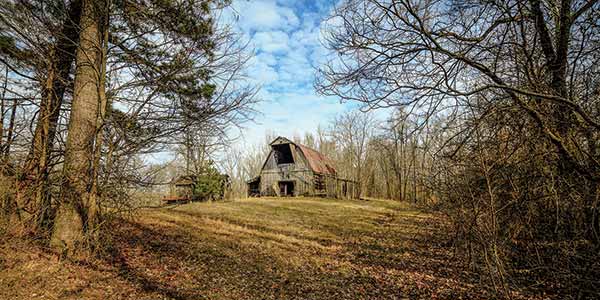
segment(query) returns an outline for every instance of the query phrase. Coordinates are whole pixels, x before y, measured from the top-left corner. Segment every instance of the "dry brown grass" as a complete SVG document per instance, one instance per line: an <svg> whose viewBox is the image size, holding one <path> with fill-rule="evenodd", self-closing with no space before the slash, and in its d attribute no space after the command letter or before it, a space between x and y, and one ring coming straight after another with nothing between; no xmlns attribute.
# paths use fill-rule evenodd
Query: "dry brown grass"
<svg viewBox="0 0 600 300"><path fill-rule="evenodd" d="M0 299L416 299L492 298L454 259L440 218L417 210L404 203L380 200L358 201L302 198L292 199L262 198L229 202L197 203L167 208L142 210L135 221L121 221L114 226L113 250L109 258L82 262L59 262L56 256L29 242L4 241L0 249ZM516 293L516 298L526 298Z"/></svg>

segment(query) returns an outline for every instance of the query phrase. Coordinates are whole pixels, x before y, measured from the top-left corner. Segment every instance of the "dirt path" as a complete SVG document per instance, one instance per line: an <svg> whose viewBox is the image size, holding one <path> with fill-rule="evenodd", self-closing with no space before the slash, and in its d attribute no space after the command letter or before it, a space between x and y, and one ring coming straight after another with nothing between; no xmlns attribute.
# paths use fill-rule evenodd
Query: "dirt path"
<svg viewBox="0 0 600 300"><path fill-rule="evenodd" d="M0 283L0 299L110 299L430 299L489 298L455 262L439 219L402 203L387 201L345 201L299 198L295 199L256 199L224 203L197 203L171 208L143 210L136 220L115 225L114 253L111 260L89 263L57 263L49 254L32 248L22 256L6 255L9 248L2 248L4 271Z"/></svg>

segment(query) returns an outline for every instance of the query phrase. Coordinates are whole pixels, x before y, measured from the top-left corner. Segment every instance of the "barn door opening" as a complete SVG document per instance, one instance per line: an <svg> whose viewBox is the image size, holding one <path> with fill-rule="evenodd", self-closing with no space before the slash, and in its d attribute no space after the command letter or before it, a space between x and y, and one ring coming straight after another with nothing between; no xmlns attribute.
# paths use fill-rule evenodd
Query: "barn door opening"
<svg viewBox="0 0 600 300"><path fill-rule="evenodd" d="M294 194L294 188L295 186L293 181L281 181L279 182L280 194L282 196L293 196Z"/></svg>

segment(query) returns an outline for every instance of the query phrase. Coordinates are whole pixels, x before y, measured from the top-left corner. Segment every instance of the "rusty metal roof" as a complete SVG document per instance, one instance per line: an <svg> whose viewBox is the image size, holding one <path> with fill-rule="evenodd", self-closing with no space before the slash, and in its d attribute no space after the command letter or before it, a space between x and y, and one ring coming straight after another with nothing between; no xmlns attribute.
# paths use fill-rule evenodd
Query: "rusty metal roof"
<svg viewBox="0 0 600 300"><path fill-rule="evenodd" d="M293 143L299 147L308 162L311 169L315 172L319 173L332 175L336 175L336 171L334 167L332 162L326 157L318 151L304 145Z"/></svg>

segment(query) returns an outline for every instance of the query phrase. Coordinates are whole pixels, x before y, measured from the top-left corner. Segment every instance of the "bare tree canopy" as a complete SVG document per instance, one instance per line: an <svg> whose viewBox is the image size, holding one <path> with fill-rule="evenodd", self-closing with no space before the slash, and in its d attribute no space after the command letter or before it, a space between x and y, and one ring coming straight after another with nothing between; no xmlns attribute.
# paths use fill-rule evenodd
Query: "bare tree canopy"
<svg viewBox="0 0 600 300"><path fill-rule="evenodd" d="M436 203L453 219L457 235L476 266L482 261L495 287L507 293L511 280L521 278L518 270L542 269L534 277L558 269L564 276L556 276L555 282L569 282L565 289L582 289L584 296L593 294L594 288L584 283L596 276L595 252L600 242L600 224L598 216L600 169L600 48L600 1L413 1L347 0L334 9L323 28L324 44L332 51L329 60L317 69L316 87L319 92L362 104L364 110L391 107L399 107L406 116L392 121L391 128L402 128L408 119L412 120L411 144L428 150L421 170L434 194L425 193L420 201ZM406 136L405 130L377 142L388 153L401 153L397 137ZM563 242L578 250L566 255ZM402 166L398 174L405 176L410 167ZM411 152L409 162L420 156ZM392 166L397 165L393 159L384 162ZM401 163L408 157L399 155Z"/></svg>
<svg viewBox="0 0 600 300"><path fill-rule="evenodd" d="M574 165L581 174L597 179L600 165L594 154L582 149L569 137L573 130L582 135L597 134L599 128L598 101L598 31L599 5L597 1L570 1L543 3L539 1L491 2L405 1L345 1L332 15L325 30L326 45L338 55L318 70L317 87L322 93L361 102L372 108L388 106L410 106L412 112L423 114L425 118L436 112L454 113L457 106L465 108L486 106L486 110L514 107L533 120L546 139L553 143L564 159Z"/></svg>

